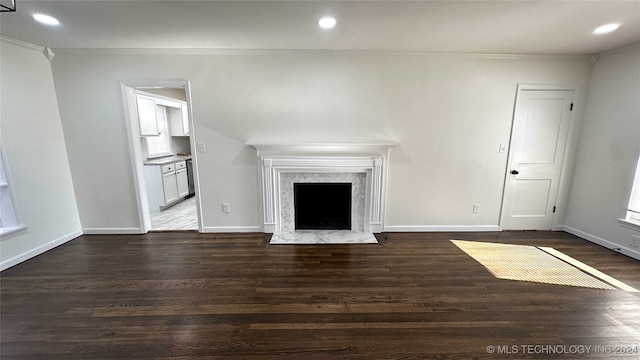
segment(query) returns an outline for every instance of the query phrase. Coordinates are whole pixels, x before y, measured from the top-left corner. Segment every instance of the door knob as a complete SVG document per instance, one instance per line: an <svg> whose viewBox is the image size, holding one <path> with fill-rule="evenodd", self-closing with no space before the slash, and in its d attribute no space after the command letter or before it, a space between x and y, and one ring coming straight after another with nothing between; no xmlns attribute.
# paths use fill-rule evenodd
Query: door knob
<svg viewBox="0 0 640 360"><path fill-rule="evenodd" d="M512 169L511 174L516 175L520 174L519 173L519 171L515 170L513 170Z"/></svg>

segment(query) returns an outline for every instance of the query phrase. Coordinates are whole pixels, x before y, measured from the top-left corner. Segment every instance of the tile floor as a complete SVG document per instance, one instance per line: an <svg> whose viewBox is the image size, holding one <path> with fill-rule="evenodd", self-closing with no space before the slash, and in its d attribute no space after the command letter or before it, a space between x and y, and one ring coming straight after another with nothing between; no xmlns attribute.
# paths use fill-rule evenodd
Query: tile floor
<svg viewBox="0 0 640 360"><path fill-rule="evenodd" d="M191 197L163 211L158 212L151 215L151 219L152 231L173 230L198 230L197 214L195 197Z"/></svg>

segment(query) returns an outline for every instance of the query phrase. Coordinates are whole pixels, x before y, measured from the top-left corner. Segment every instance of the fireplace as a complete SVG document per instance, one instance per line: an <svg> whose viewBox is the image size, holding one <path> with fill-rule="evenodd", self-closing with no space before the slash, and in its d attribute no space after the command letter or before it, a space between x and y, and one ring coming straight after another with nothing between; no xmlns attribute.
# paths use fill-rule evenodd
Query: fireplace
<svg viewBox="0 0 640 360"><path fill-rule="evenodd" d="M294 208L295 230L351 230L352 183L294 183Z"/></svg>
<svg viewBox="0 0 640 360"><path fill-rule="evenodd" d="M294 183L346 183L351 185L350 214L350 226L344 226L345 230L350 230L355 232L378 233L383 231L386 161L390 147L398 145L397 143L250 143L258 152L260 177L261 181L259 189L262 202L263 229L265 233L288 232L296 231L295 207L294 200Z"/></svg>

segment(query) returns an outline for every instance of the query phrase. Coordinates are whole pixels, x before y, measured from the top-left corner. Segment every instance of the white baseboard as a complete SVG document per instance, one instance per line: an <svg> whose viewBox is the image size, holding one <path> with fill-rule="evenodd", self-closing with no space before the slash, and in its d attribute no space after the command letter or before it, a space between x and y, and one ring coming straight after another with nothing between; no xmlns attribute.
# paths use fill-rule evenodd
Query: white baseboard
<svg viewBox="0 0 640 360"><path fill-rule="evenodd" d="M628 247L602 238L570 227L565 225L564 227L564 231L571 234L594 243L598 245L602 246L635 259L640 261L640 251Z"/></svg>
<svg viewBox="0 0 640 360"><path fill-rule="evenodd" d="M480 232L501 231L500 225L393 225L393 226L384 226L384 232Z"/></svg>
<svg viewBox="0 0 640 360"><path fill-rule="evenodd" d="M82 235L82 231L79 230L66 235L65 235L45 244L9 259L6 260L0 263L0 271L2 271L34 257L63 244L76 238Z"/></svg>
<svg viewBox="0 0 640 360"><path fill-rule="evenodd" d="M118 235L139 234L144 234L140 228L83 228L82 230L84 234L91 235Z"/></svg>
<svg viewBox="0 0 640 360"><path fill-rule="evenodd" d="M213 227L203 227L202 232L205 233L246 233L259 232L263 232L261 226L217 226Z"/></svg>

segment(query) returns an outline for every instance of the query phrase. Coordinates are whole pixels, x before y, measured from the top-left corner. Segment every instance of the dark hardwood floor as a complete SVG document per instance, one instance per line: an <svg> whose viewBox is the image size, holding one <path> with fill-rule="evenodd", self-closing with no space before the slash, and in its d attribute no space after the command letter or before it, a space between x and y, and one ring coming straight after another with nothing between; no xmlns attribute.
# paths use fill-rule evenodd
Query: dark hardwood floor
<svg viewBox="0 0 640 360"><path fill-rule="evenodd" d="M1 273L1 359L424 359L616 358L640 359L640 326L640 293L595 289L495 279L485 268L450 242L450 238L552 247L640 290L640 262L562 232L440 233L390 233L379 235L379 245L269 245L264 234L207 234L169 232L144 235L84 236ZM552 348L560 354L549 354L551 344L567 346ZM630 355L612 353L617 349Z"/></svg>

